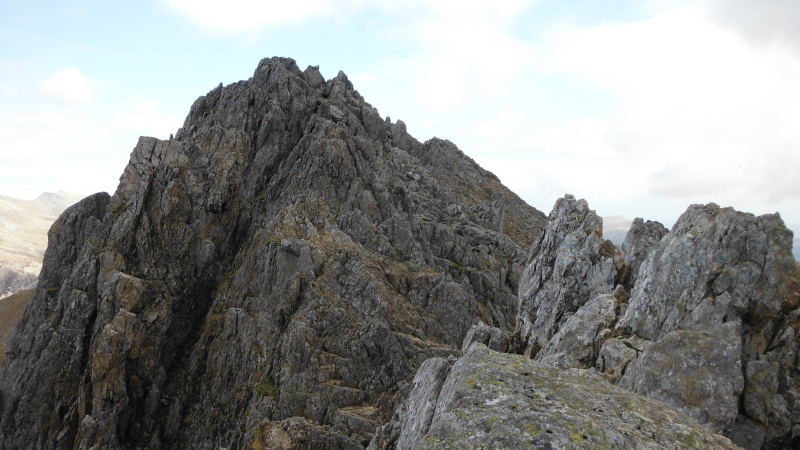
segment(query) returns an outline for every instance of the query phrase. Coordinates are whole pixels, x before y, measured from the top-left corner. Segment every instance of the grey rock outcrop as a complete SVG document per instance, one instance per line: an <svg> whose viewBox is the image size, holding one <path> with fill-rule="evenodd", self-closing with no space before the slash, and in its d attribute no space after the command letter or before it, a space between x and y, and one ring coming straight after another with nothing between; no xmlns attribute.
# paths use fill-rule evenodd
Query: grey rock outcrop
<svg viewBox="0 0 800 450"><path fill-rule="evenodd" d="M659 342L667 339L677 330L716 333L720 325L732 323L740 329L741 371L744 377L744 391L735 398L739 416L729 424L726 434L747 448L784 448L796 445L800 439L800 376L796 364L798 352L800 290L798 286L798 267L791 253L792 232L786 229L778 215L755 216L710 204L691 206L654 250L642 268L625 315L618 326L640 337ZM714 413L717 403L728 401L718 396L714 402L707 402L709 418L718 415L717 425L730 420L730 413ZM737 386L739 382L731 371L719 371L720 384ZM712 364L710 355L705 364Z"/></svg>
<svg viewBox="0 0 800 450"><path fill-rule="evenodd" d="M533 356L549 342L571 315L587 302L598 295L613 293L616 283L624 274L625 269L622 257L611 242L602 238L602 219L588 205L584 199L577 200L570 194L557 201L549 216L544 234L533 245L530 252L530 262L525 269L519 291L519 304L516 330L522 342L524 353Z"/></svg>
<svg viewBox="0 0 800 450"><path fill-rule="evenodd" d="M183 126L169 142L141 137L113 197L98 193L62 215L52 232L38 290L16 329L0 374L0 448L57 448L242 449L274 442L284 448L363 448L377 425L387 422L420 364L428 358L456 355L469 328L477 320L509 333L515 326L518 287L530 245L541 236L545 219L449 142L435 138L422 144L408 134L403 123L384 120L358 93L343 73L326 82L314 66L301 71L290 58L263 59L251 79L215 89L195 101Z"/></svg>
<svg viewBox="0 0 800 450"><path fill-rule="evenodd" d="M641 218L636 218L632 223L621 246L627 270L621 282L629 292L635 285L639 270L642 265L646 260L650 253L658 244L663 237L670 231L660 223L655 221L645 221Z"/></svg>
<svg viewBox="0 0 800 450"><path fill-rule="evenodd" d="M485 345L495 351L502 352L506 352L515 345L510 342L515 336L496 327L491 327L480 321L469 329L463 341L461 348L463 355L473 342L479 342Z"/></svg>
<svg viewBox="0 0 800 450"><path fill-rule="evenodd" d="M655 400L645 398L611 384L589 371L576 369L560 370L519 355L497 353L478 343L473 343L464 356L455 362L441 388L429 427L424 430L416 429L413 449L465 448L552 448L575 449L580 448L697 449L737 449L727 438L711 433L698 425L683 411ZM420 382L415 390L427 390L428 384Z"/></svg>
<svg viewBox="0 0 800 450"><path fill-rule="evenodd" d="M742 346L739 327L736 322L728 322L708 331L677 331L670 333L647 348L625 373L618 385L634 392L669 403L686 411L699 423L715 433L721 433L733 424L738 414L739 397L742 393L744 385L741 361Z"/></svg>
<svg viewBox="0 0 800 450"><path fill-rule="evenodd" d="M595 367L599 372L607 375L612 382L619 382L628 367L632 362L636 361L640 354L652 345L652 341L642 339L636 336L631 336L627 338L616 338L612 337L602 342L601 347L596 360Z"/></svg>
<svg viewBox="0 0 800 450"><path fill-rule="evenodd" d="M778 215L755 216L710 204L690 206L653 252L651 258L641 271L623 322L636 334L653 341L675 330L706 330L728 321L742 322L744 333L764 331L763 326L776 320L784 309L798 306L790 301L787 290L788 277L795 271L795 262L791 256L791 232L784 227ZM757 347L744 348L745 355L760 353Z"/></svg>
<svg viewBox="0 0 800 450"><path fill-rule="evenodd" d="M431 358L423 363L415 376L412 389L401 416L399 424L401 430L396 446L397 450L409 450L423 438L433 420L439 394L451 366L446 360L439 358Z"/></svg>
<svg viewBox="0 0 800 450"><path fill-rule="evenodd" d="M698 423L732 438L736 443L749 449L794 447L800 444L800 372L797 367L800 307L800 270L791 253L792 234L777 215L756 216L713 205L691 205L669 232L659 223L636 219L623 244L624 264L614 264L611 250L597 251L601 233L586 205L567 196L556 204L543 236L533 247L533 258L520 284L520 308L516 330L527 345L526 351L537 360L565 368L593 368L624 387L685 409ZM607 271L595 269L604 256L604 267L622 268L603 285L590 275ZM629 299L625 287L632 288Z"/></svg>
<svg viewBox="0 0 800 450"><path fill-rule="evenodd" d="M598 354L605 340L611 336L611 329L617 317L618 305L617 299L612 294L601 294L584 304L574 315L569 318L550 341L536 356L535 360L563 368L590 368L595 366Z"/></svg>

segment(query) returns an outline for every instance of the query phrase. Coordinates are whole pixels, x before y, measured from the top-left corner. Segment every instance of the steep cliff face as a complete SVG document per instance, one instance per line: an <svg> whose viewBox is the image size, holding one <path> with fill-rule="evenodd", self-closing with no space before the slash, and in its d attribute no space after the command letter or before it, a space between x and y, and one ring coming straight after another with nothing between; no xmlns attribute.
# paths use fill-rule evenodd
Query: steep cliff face
<svg viewBox="0 0 800 450"><path fill-rule="evenodd" d="M264 59L251 79L215 89L197 100L174 140L140 139L113 197L97 193L64 213L52 230L40 284L13 337L0 376L2 407L0 448L247 448L269 437L282 440L288 429L337 449L365 447L377 425L386 421L420 363L429 357L455 353L471 324L477 320L509 332L515 327L518 287L529 246L541 236L545 216L527 205L447 141L433 139L422 144L407 134L403 123L384 120L356 91L343 73L326 82L314 66L302 72L291 59Z"/></svg>

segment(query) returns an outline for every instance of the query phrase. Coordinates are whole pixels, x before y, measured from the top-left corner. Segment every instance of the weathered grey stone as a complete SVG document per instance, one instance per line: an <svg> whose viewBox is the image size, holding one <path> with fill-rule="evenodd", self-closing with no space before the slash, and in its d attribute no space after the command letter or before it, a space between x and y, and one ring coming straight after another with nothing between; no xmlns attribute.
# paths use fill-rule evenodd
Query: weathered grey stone
<svg viewBox="0 0 800 450"><path fill-rule="evenodd" d="M627 370L618 385L640 394L663 401L685 410L699 423L716 433L720 433L731 425L738 415L739 397L744 387L741 363L741 341L739 325L731 321L708 331L675 331L652 344Z"/></svg>
<svg viewBox="0 0 800 450"><path fill-rule="evenodd" d="M800 373L797 368L800 304L800 270L791 253L792 232L786 228L778 215L755 216L710 204L690 206L667 235L655 247L641 269L624 316L615 327L617 333L630 333L657 342L677 330L710 331L724 323L736 323L741 331L741 370L744 374L744 393L736 402L741 419L729 424L724 432L744 447L782 448L795 445L800 438L800 402ZM716 405L708 404L709 416L726 417L717 424L731 422L736 416L729 412L714 412ZM737 385L739 374L729 379L718 373L718 381L733 386ZM762 431L763 438L753 439L753 424ZM663 346L663 358L668 358L669 346ZM653 380L667 376L652 371Z"/></svg>
<svg viewBox="0 0 800 450"><path fill-rule="evenodd" d="M396 446L397 450L410 450L424 435L429 427L435 411L437 398L443 384L450 369L450 365L446 360L439 358L432 358L425 361L420 367L415 376L411 393L404 408L404 415L400 421L401 432Z"/></svg>
<svg viewBox="0 0 800 450"><path fill-rule="evenodd" d="M490 327L479 320L478 323L472 326L468 331L461 346L462 354L466 352L472 342L479 342L485 345L495 351L502 352L506 352L508 348L508 342L512 336L496 327Z"/></svg>
<svg viewBox="0 0 800 450"><path fill-rule="evenodd" d="M630 291L635 286L637 277L641 266L645 261L651 252L669 230L660 223L655 221L645 221L641 218L636 218L632 223L621 246L627 268L626 272L622 280L623 285Z"/></svg>
<svg viewBox="0 0 800 450"><path fill-rule="evenodd" d="M616 318L617 300L612 294L601 294L580 307L577 312L568 319L556 334L549 342L536 356L535 360L561 368L580 368L584 369L594 367L600 350L606 339L610 337L612 327Z"/></svg>
<svg viewBox="0 0 800 450"><path fill-rule="evenodd" d="M653 342L634 335L627 337L610 338L604 341L598 353L595 368L602 373L608 375L610 381L617 383L624 374L631 362L635 360L648 348L653 344Z"/></svg>
<svg viewBox="0 0 800 450"><path fill-rule="evenodd" d="M435 415L427 432L414 449L463 448L561 448L565 449L592 448L682 449L689 448L737 448L726 438L708 432L680 410L660 402L642 397L615 386L588 371L576 369L562 370L533 361L523 356L495 353L479 343L473 343L465 355L456 362L450 372L438 398Z"/></svg>
<svg viewBox="0 0 800 450"><path fill-rule="evenodd" d="M602 219L588 205L584 199L577 200L570 194L557 201L549 216L544 234L531 248L531 261L525 269L519 292L519 304L516 329L525 347L524 353L532 356L547 345L550 339L568 318L587 302L598 295L612 293L623 267L615 264L616 251L612 243L602 238Z"/></svg>
<svg viewBox="0 0 800 450"><path fill-rule="evenodd" d="M639 279L633 292L624 320L633 333L648 339L655 340L675 330L704 330L726 321L746 321L759 328L782 310L782 303L786 298L785 277L792 272L795 262L791 255L791 231L785 228L777 215L755 216L710 204L690 206L667 235L662 239L639 275Z"/></svg>

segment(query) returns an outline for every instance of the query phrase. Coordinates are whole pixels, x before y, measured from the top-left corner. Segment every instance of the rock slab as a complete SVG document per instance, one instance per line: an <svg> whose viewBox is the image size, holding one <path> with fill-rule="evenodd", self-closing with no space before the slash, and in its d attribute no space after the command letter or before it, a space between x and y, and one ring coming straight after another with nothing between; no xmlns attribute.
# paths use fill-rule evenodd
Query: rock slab
<svg viewBox="0 0 800 450"><path fill-rule="evenodd" d="M529 359L523 356L497 353L478 343L473 343L465 355L455 362L438 396L435 412L429 428L413 445L413 449L468 448L515 449L522 448L576 449L581 448L646 449L737 449L727 438L711 433L697 424L683 411L660 402L640 396L611 384L589 371L576 369L562 370Z"/></svg>

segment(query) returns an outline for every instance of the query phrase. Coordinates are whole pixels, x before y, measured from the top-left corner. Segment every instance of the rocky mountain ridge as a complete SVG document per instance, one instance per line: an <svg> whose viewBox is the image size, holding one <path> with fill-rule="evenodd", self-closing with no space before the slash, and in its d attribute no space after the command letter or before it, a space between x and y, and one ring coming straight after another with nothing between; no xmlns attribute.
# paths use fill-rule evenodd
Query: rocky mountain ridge
<svg viewBox="0 0 800 450"><path fill-rule="evenodd" d="M215 89L196 101L174 141L140 138L114 196L95 194L66 211L53 226L37 292L17 327L1 372L3 448L23 447L34 442L43 448L246 448L255 440L262 423L299 417L341 447L367 445L376 426L388 420L417 368L427 357L453 355L475 317L509 332L514 328L517 288L529 246L541 232L545 216L527 205L448 141L433 139L423 144L408 135L402 122L385 121L359 95L343 73L326 82L313 66L302 72L291 59L264 59L250 80Z"/></svg>
<svg viewBox="0 0 800 450"><path fill-rule="evenodd" d="M792 235L777 215L755 216L712 205L692 205L670 231L656 222L635 219L620 248L603 237L603 220L581 199L561 197L548 217L526 204L448 141L435 138L422 144L408 134L403 123L384 119L361 97L343 73L326 81L314 66L301 71L290 58L263 59L251 79L212 90L193 104L185 123L172 140L140 138L114 196L99 192L70 208L53 224L38 287L15 331L0 372L0 448L197 449L388 449L527 445L538 448L791 448L800 442L800 400L798 361L800 270L791 256Z"/></svg>

